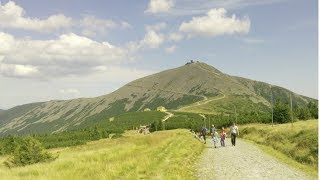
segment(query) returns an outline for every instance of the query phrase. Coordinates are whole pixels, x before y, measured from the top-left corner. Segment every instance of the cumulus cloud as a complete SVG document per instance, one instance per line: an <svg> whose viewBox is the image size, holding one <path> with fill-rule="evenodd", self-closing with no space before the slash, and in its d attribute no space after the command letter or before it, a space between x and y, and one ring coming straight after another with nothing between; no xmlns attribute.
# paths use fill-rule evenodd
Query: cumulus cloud
<svg viewBox="0 0 320 180"><path fill-rule="evenodd" d="M217 36L225 34L244 33L248 33L250 29L250 19L247 17L240 19L233 15L231 17L227 17L227 11L223 8L219 8L221 9L212 9L208 12L207 12L206 16L194 17L193 17L191 21L182 23L179 28L179 31L185 33L189 35L189 37L196 36L205 36L210 37Z"/></svg>
<svg viewBox="0 0 320 180"><path fill-rule="evenodd" d="M170 33L168 36L168 40L176 42L180 41L184 38L183 34L179 33Z"/></svg>
<svg viewBox="0 0 320 180"><path fill-rule="evenodd" d="M130 52L134 52L138 50L145 49L152 49L157 48L162 44L163 44L165 40L165 36L164 34L159 32L161 30L165 29L167 25L165 24L167 23L156 23L158 24L151 25L147 25L145 29L146 29L146 34L145 34L143 39L137 42L131 42L127 43L127 48L128 48Z"/></svg>
<svg viewBox="0 0 320 180"><path fill-rule="evenodd" d="M80 97L81 93L79 92L81 91L75 88L64 88L66 89L61 89L58 91L60 94L59 99L69 99L76 98Z"/></svg>
<svg viewBox="0 0 320 180"><path fill-rule="evenodd" d="M176 46L175 45L165 48L165 52L167 53L171 53L175 52L176 48Z"/></svg>
<svg viewBox="0 0 320 180"><path fill-rule="evenodd" d="M80 21L80 26L82 29L82 34L89 37L93 37L99 34L104 34L108 32L109 30L117 28L130 28L131 26L130 24L124 21L118 23L111 20L101 19L98 18L92 15L85 15Z"/></svg>
<svg viewBox="0 0 320 180"><path fill-rule="evenodd" d="M174 8L174 1L172 0L150 0L149 4L148 5L148 9L144 12L147 13L155 14L160 13L166 13L170 11L173 6Z"/></svg>
<svg viewBox="0 0 320 180"><path fill-rule="evenodd" d="M168 25L164 22L159 22L161 23L157 23L152 25L147 25L146 28L147 31L153 31L151 30L156 31L160 31L166 28L167 26Z"/></svg>
<svg viewBox="0 0 320 180"><path fill-rule="evenodd" d="M144 38L140 43L143 47L144 46L150 48L156 48L160 46L164 41L164 37L163 34L160 34L153 30L149 30L146 34Z"/></svg>
<svg viewBox="0 0 320 180"><path fill-rule="evenodd" d="M33 78L39 75L39 71L37 67L28 65L5 64L1 64L0 62L0 73L4 75L4 76L11 77L16 77L29 78Z"/></svg>
<svg viewBox="0 0 320 180"><path fill-rule="evenodd" d="M174 0L174 2L173 7L172 7L167 11L165 11L166 14L162 13L161 15L177 16L182 16L199 15L203 14L207 12L214 7L224 8L229 10L240 9L251 6L258 6L270 4L273 4L285 2L288 0L270 0L266 1L260 0ZM153 9L157 9L158 5L153 5L156 7ZM150 9L152 8L147 8Z"/></svg>
<svg viewBox="0 0 320 180"><path fill-rule="evenodd" d="M89 37L93 37L99 34L104 34L113 29L118 28L122 28L124 29L132 27L128 22L124 21L116 22L112 20L98 18L92 15L85 15L80 19L75 20L62 14L55 14L43 19L28 17L27 18L25 10L14 2L10 1L3 5L0 4L0 28L5 29L20 29L40 32L49 33L57 31L64 29L68 30L74 28L81 29L81 34Z"/></svg>
<svg viewBox="0 0 320 180"><path fill-rule="evenodd" d="M80 94L80 91L77 89L72 88L69 88L65 89L60 89L59 92L63 94Z"/></svg>
<svg viewBox="0 0 320 180"><path fill-rule="evenodd" d="M78 77L70 76L63 79L70 82L92 82L101 83L106 82L117 83L121 82L122 83L126 83L139 78L140 78L154 73L158 71L147 69L138 69L134 67L117 66L109 65L102 65L104 66L95 67L95 69L94 73L88 75L80 78Z"/></svg>
<svg viewBox="0 0 320 180"><path fill-rule="evenodd" d="M50 32L55 31L61 29L69 28L72 24L72 18L64 16L65 15L59 14L58 14L50 16L46 19L41 19L35 18L25 17L25 12L23 8L17 5L12 1L10 1L3 5L2 6L0 2L0 27L6 29L10 28L21 29L36 31L41 32Z"/></svg>
<svg viewBox="0 0 320 180"><path fill-rule="evenodd" d="M60 35L57 39L49 40L41 40L19 39L14 38L12 35L0 32L0 44L5 44L5 46L0 46L0 56L2 57L0 60L0 73L4 76L15 76L19 77L23 76L28 77L40 76L49 77L56 77L68 75L87 74L93 72L95 67L111 64L117 64L123 61L127 58L127 51L121 48L114 46L107 42L98 42L72 33Z"/></svg>

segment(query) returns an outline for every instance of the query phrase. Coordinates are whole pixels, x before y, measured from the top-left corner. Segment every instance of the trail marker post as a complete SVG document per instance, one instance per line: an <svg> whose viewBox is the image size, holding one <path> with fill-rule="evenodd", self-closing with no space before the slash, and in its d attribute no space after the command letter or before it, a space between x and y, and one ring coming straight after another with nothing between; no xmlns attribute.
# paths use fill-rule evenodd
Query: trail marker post
<svg viewBox="0 0 320 180"><path fill-rule="evenodd" d="M271 95L271 105L272 119L272 128L273 126L273 120L274 122L273 115L273 99L272 86L270 87Z"/></svg>

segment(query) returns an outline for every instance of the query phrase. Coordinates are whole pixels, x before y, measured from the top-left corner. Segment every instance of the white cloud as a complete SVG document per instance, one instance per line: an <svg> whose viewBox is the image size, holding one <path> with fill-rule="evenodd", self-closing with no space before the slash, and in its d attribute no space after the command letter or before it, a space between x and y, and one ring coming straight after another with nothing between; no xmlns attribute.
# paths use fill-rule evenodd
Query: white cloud
<svg viewBox="0 0 320 180"><path fill-rule="evenodd" d="M170 33L168 36L168 40L172 41L177 42L183 39L184 38L183 34L179 33Z"/></svg>
<svg viewBox="0 0 320 180"><path fill-rule="evenodd" d="M38 68L34 66L27 65L23 65L7 64L1 64L0 62L0 73L4 75L4 76L11 77L17 77L28 78L32 78L38 76L39 74Z"/></svg>
<svg viewBox="0 0 320 180"><path fill-rule="evenodd" d="M130 28L131 26L130 24L124 21L117 23L111 20L101 19L98 18L92 15L85 15L80 21L80 26L82 29L82 34L89 37L93 37L99 34L104 34L108 32L109 30L117 28Z"/></svg>
<svg viewBox="0 0 320 180"><path fill-rule="evenodd" d="M182 23L179 28L179 31L186 33L190 36L188 37L197 36L211 36L211 37L225 34L244 33L248 33L250 29L250 21L248 17L244 17L243 19L239 19L234 15L233 14L230 18L226 16L226 10L222 8L218 9L212 9L208 12L206 16L194 17L193 17L191 21Z"/></svg>
<svg viewBox="0 0 320 180"><path fill-rule="evenodd" d="M69 88L65 89L60 89L59 92L63 94L80 94L80 91L77 89L72 88Z"/></svg>
<svg viewBox="0 0 320 180"><path fill-rule="evenodd" d="M123 20L120 24L122 28L131 28L132 27L128 22L124 21Z"/></svg>
<svg viewBox="0 0 320 180"><path fill-rule="evenodd" d="M167 26L166 25L165 23L158 23L158 24L146 26L146 33L143 39L137 42L131 42L127 43L127 47L130 52L136 52L137 50L146 49L152 49L157 48L165 41L165 37L164 34L157 32L158 31L163 29Z"/></svg>
<svg viewBox="0 0 320 180"><path fill-rule="evenodd" d="M172 8L173 6L174 8L174 1L172 0L150 0L149 4L148 5L148 9L144 12L147 13L155 14L160 13L165 13L169 12Z"/></svg>
<svg viewBox="0 0 320 180"><path fill-rule="evenodd" d="M144 46L148 47L149 48L156 48L160 46L164 41L164 37L163 34L159 34L156 32L152 30L149 30L142 41L141 40L141 45Z"/></svg>
<svg viewBox="0 0 320 180"><path fill-rule="evenodd" d="M171 53L175 52L176 48L176 46L174 45L169 47L168 47L165 49L166 53Z"/></svg>
<svg viewBox="0 0 320 180"><path fill-rule="evenodd" d="M123 66L119 67L120 66L106 65L102 65L104 66L100 66L94 67L94 73L81 77L76 76L72 76L64 78L64 80L72 82L87 82L102 83L106 82L119 83L126 83L139 78L155 73L155 71L153 70L139 69L132 67L127 67Z"/></svg>
<svg viewBox="0 0 320 180"><path fill-rule="evenodd" d="M81 94L79 90L75 88L64 88L66 89L61 89L58 91L60 94L59 98L57 99L71 99L80 97Z"/></svg>
<svg viewBox="0 0 320 180"><path fill-rule="evenodd" d="M165 14L160 14L162 15L177 16L182 16L197 15L206 13L209 10L215 7L224 8L229 10L236 9L240 9L251 6L257 6L262 5L279 3L283 2L287 2L289 0L270 0L266 1L260 0L195 0L174 0L174 8L170 8L169 12Z"/></svg>
<svg viewBox="0 0 320 180"><path fill-rule="evenodd" d="M10 1L3 5L0 4L0 28L5 29L20 29L40 32L49 33L65 29L69 30L73 28L81 29L82 34L89 37L93 37L99 34L104 34L113 29L118 28L122 28L124 29L132 27L128 22L124 21L118 22L106 19L100 19L92 15L85 15L79 20L75 20L62 14L55 14L43 19L28 17L27 18L25 10L14 2Z"/></svg>
<svg viewBox="0 0 320 180"><path fill-rule="evenodd" d="M103 42L101 43L72 33L60 35L58 39L48 40L41 40L19 39L14 38L12 35L0 32L0 44L6 44L6 46L0 46L0 56L2 56L2 60L0 62L0 73L4 76L15 76L19 77L23 76L28 77L32 76L55 77L61 77L66 75L85 74L91 73L94 71L93 67L112 64L118 64L127 59L127 51L121 48L114 46L107 42Z"/></svg>
<svg viewBox="0 0 320 180"><path fill-rule="evenodd" d="M155 31L159 31L165 29L167 26L168 25L164 22L160 22L162 23L158 23L153 25L147 25L146 28L147 31L153 31L151 30Z"/></svg>
<svg viewBox="0 0 320 180"><path fill-rule="evenodd" d="M12 1L10 1L3 5L2 6L0 2L0 27L5 29L9 28L22 29L35 31L42 32L52 32L61 29L63 29L71 27L72 23L72 18L64 16L65 15L59 14L58 14L50 16L46 19L41 19L35 18L25 17L25 12L23 8L17 5Z"/></svg>

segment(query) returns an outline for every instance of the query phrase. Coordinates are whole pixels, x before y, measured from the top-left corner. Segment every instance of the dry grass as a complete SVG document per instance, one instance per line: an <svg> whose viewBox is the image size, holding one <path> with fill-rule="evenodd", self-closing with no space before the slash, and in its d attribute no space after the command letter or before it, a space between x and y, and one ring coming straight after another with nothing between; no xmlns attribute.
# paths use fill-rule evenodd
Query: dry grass
<svg viewBox="0 0 320 180"><path fill-rule="evenodd" d="M284 162L289 164L310 174L316 176L318 175L318 120L309 120L307 121L299 121L294 123L278 124L273 126L264 124L255 124L243 125L240 130L242 138L252 141L260 145L261 148Z"/></svg>
<svg viewBox="0 0 320 180"><path fill-rule="evenodd" d="M88 143L84 145L74 147L54 149L51 151L55 154L59 154L59 158L53 162L37 164L28 166L9 169L4 166L2 162L7 158L5 157L0 157L0 175L1 179L89 179L166 179L194 179L192 166L198 155L203 151L204 146L193 138L193 136L186 130L174 130L158 132L145 136L136 134L132 132L126 133L123 137L116 139L104 139Z"/></svg>

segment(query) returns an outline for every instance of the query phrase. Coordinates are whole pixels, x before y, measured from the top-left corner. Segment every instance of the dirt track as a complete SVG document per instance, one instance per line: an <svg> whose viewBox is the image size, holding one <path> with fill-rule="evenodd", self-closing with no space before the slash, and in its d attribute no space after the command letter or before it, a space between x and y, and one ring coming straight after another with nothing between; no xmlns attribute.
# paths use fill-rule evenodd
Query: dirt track
<svg viewBox="0 0 320 180"><path fill-rule="evenodd" d="M226 147L220 147L220 143L217 148L213 148L213 143L211 138L207 140L206 149L199 162L194 166L197 170L197 178L200 179L282 179L313 179L305 174L283 163L271 156L265 153L257 147L250 143L237 139L236 146L231 146L231 142L230 139L226 139Z"/></svg>

